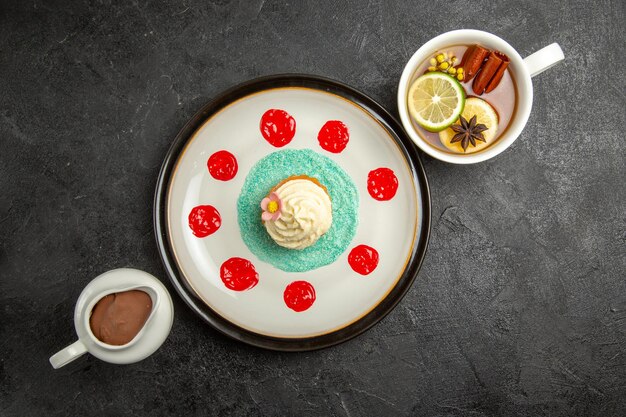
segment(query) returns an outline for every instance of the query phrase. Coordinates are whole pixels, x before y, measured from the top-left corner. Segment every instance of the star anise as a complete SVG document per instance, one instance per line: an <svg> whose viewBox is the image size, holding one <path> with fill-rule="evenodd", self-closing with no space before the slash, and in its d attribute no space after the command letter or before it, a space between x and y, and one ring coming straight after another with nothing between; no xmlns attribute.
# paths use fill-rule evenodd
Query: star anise
<svg viewBox="0 0 626 417"><path fill-rule="evenodd" d="M485 142L486 141L482 132L489 128L484 124L476 124L476 115L474 115L469 122L462 116L460 118L460 124L454 124L449 127L456 133L452 139L451 143L461 142L464 152L466 151L470 143L475 147L476 145L476 139Z"/></svg>

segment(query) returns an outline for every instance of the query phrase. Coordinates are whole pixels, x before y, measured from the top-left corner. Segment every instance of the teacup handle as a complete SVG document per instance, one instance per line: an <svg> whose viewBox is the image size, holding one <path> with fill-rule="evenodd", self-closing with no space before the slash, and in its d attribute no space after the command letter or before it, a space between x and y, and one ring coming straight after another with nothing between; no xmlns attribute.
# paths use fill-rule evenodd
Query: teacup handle
<svg viewBox="0 0 626 417"><path fill-rule="evenodd" d="M49 360L54 369L57 369L69 363L78 358L87 352L86 346L79 340L74 343L68 346L62 350L53 355Z"/></svg>
<svg viewBox="0 0 626 417"><path fill-rule="evenodd" d="M524 62L529 72L531 77L533 77L550 68L559 62L564 59L564 53L556 42L537 51L524 59Z"/></svg>

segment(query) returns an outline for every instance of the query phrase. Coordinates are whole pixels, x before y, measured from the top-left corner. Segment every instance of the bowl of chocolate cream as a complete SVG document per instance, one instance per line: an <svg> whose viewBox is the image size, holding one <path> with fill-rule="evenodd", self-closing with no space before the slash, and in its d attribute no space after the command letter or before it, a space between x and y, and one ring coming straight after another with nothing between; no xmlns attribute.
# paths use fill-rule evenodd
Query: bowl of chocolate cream
<svg viewBox="0 0 626 417"><path fill-rule="evenodd" d="M157 350L167 338L173 322L173 306L171 298L163 284L155 277L145 272L128 268L121 268L104 273L93 280L83 290L77 301L74 314L74 324L78 340L52 356L49 361L55 369L65 365L88 352L99 359L116 364L127 364L137 362L149 356Z"/></svg>

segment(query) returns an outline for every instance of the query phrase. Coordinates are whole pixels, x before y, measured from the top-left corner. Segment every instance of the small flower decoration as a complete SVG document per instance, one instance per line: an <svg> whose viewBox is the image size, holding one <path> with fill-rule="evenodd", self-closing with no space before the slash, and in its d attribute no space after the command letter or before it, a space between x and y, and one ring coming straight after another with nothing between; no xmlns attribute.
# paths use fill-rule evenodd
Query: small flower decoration
<svg viewBox="0 0 626 417"><path fill-rule="evenodd" d="M275 221L279 219L281 215L282 203L279 197L275 192L271 192L269 197L264 198L261 202L261 207L263 211L262 216L261 215L263 221Z"/></svg>

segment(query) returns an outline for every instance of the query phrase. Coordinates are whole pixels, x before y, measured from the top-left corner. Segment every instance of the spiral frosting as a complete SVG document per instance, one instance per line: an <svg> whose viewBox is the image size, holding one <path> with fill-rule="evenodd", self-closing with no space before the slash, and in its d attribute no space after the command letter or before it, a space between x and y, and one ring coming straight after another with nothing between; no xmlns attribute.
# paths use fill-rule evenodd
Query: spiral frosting
<svg viewBox="0 0 626 417"><path fill-rule="evenodd" d="M263 222L268 233L277 244L285 248L301 250L312 245L324 234L328 231L332 223L332 206L330 198L324 189L311 180L305 179L288 180L277 188L275 192L281 200L282 204L281 214L279 220Z"/></svg>

